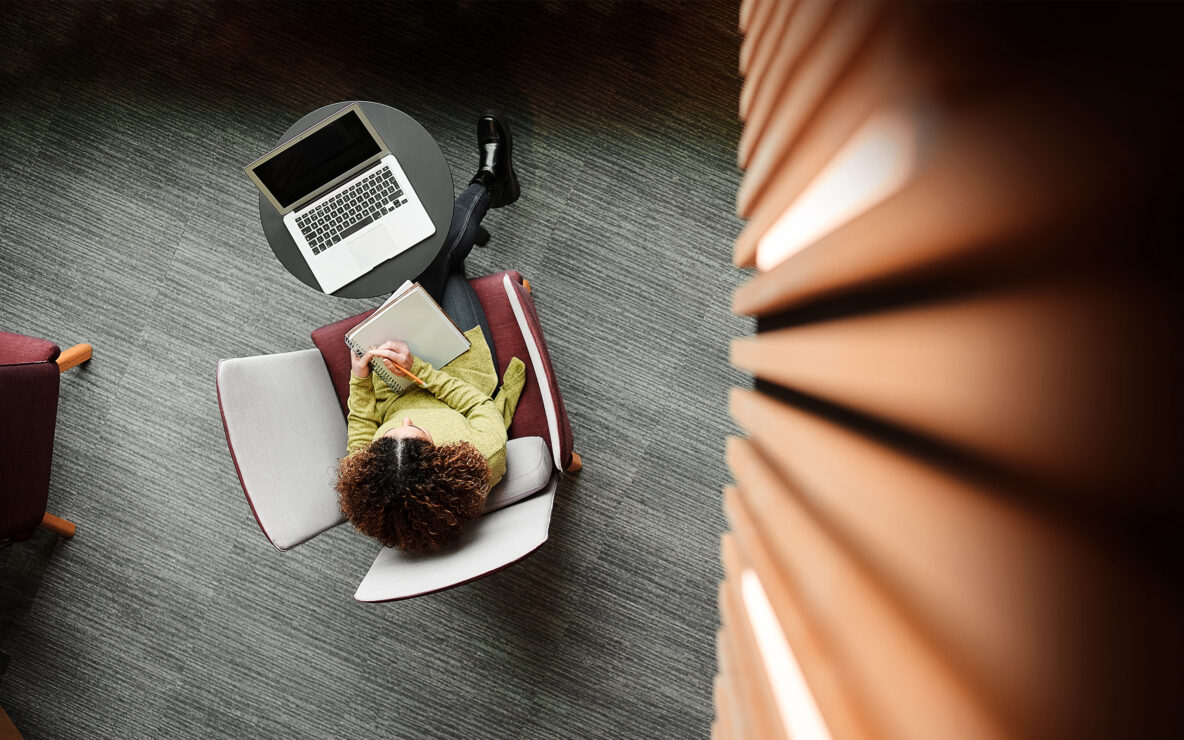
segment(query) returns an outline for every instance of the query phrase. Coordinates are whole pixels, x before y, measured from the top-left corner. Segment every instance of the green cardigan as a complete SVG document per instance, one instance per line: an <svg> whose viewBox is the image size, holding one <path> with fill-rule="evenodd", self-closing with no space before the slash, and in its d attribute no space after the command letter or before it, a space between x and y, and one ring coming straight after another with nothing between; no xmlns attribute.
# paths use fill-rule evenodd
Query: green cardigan
<svg viewBox="0 0 1184 740"><path fill-rule="evenodd" d="M488 346L479 326L464 333L471 343L471 348L438 371L416 356L411 372L423 380L428 388L412 385L399 394L373 372L364 380L351 375L348 405L348 455L364 448L410 416L413 424L428 431L437 445L445 445L465 440L471 443L487 458L491 473L490 486L495 485L505 475L507 431L525 383L525 364L516 357L511 360L503 378L501 388L497 390L497 376Z"/></svg>

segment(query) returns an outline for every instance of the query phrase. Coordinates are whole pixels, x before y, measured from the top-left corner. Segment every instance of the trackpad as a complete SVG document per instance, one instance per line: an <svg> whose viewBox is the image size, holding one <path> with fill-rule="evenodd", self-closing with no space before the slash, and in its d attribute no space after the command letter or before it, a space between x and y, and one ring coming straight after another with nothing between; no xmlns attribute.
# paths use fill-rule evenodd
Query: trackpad
<svg viewBox="0 0 1184 740"><path fill-rule="evenodd" d="M369 269L386 260L394 254L394 243L386 228L381 225L377 225L358 237L349 244L349 249L361 269Z"/></svg>

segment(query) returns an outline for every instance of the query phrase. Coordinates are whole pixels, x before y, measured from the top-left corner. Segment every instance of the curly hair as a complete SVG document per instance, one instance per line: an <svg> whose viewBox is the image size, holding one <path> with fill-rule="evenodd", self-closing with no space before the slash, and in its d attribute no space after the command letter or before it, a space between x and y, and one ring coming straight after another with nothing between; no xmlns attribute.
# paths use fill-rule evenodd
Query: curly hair
<svg viewBox="0 0 1184 740"><path fill-rule="evenodd" d="M481 514L489 489L490 471L486 460L473 444L467 442L438 446L421 439L397 439L384 437L374 441L366 448L341 460L336 488L341 509L358 530L381 541L385 546L408 550L436 550L458 539L465 523Z"/></svg>

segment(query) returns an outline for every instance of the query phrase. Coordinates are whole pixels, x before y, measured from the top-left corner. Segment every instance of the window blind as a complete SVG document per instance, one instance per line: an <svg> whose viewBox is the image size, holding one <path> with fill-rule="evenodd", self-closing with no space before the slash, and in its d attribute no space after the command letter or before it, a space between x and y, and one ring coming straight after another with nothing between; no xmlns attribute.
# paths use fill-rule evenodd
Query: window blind
<svg viewBox="0 0 1184 740"><path fill-rule="evenodd" d="M1090 737L1179 733L1175 704L1184 665L1181 468L1181 294L1178 209L1180 94L1169 20L1149 10L1100 5L1074 8L1072 33L1053 7L746 0L740 6L741 70L738 214L747 222L734 247L735 264L756 271L732 298L732 311L757 318L757 332L732 340L731 363L753 374L754 388L733 390L730 411L746 436L729 440L726 459L735 481L722 496L729 529L721 544L719 671L715 686L715 737L935 738Z"/></svg>

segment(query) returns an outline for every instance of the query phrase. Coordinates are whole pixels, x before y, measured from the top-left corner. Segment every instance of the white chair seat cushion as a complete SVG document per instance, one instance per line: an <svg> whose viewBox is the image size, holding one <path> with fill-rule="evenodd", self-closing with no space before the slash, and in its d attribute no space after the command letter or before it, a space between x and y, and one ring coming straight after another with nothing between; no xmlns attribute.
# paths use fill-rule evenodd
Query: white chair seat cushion
<svg viewBox="0 0 1184 740"><path fill-rule="evenodd" d="M441 552L412 554L393 548L383 548L355 593L355 600L366 602L378 602L409 598L464 584L505 568L530 554L547 540L550 518L558 481L558 473L551 473L547 487L538 495L489 513L469 523L458 542Z"/></svg>
<svg viewBox="0 0 1184 740"><path fill-rule="evenodd" d="M279 550L289 549L344 521L333 489L338 461L345 447L346 426L323 359L316 348L293 352L220 361L217 373L218 394L229 445L244 490L261 529Z"/></svg>

